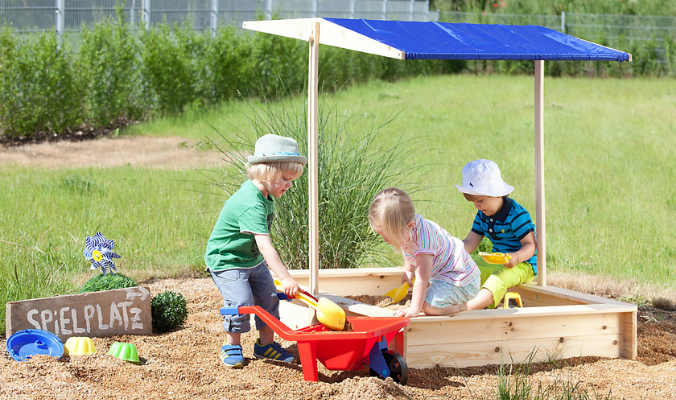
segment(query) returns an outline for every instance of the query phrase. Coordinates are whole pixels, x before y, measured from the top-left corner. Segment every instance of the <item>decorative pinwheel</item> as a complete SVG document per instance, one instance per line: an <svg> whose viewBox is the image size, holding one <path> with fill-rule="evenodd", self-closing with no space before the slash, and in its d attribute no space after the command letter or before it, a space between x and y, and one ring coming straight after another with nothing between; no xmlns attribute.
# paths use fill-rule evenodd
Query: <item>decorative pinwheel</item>
<svg viewBox="0 0 676 400"><path fill-rule="evenodd" d="M120 258L122 257L111 250L114 248L114 240L106 240L104 236L98 231L95 236L86 238L86 246L83 252L85 257L92 262L91 270L101 268L104 276L108 270L113 276L116 271L112 258Z"/></svg>

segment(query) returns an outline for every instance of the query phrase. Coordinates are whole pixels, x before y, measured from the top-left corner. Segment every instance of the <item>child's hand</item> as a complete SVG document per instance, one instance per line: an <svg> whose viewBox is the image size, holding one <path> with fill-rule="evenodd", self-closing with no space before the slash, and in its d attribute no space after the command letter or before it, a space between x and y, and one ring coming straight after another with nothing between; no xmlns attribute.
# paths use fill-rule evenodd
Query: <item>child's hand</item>
<svg viewBox="0 0 676 400"><path fill-rule="evenodd" d="M507 268L512 268L518 264L520 262L519 257L516 253L507 253L511 258L504 264L503 265Z"/></svg>
<svg viewBox="0 0 676 400"><path fill-rule="evenodd" d="M419 311L415 311L414 309L410 307L406 307L406 308L396 311L394 315L396 317L406 317L413 318L418 316L420 312Z"/></svg>
<svg viewBox="0 0 676 400"><path fill-rule="evenodd" d="M289 297L294 297L298 294L299 288L299 286L297 282L291 277L286 277L281 280L283 292Z"/></svg>

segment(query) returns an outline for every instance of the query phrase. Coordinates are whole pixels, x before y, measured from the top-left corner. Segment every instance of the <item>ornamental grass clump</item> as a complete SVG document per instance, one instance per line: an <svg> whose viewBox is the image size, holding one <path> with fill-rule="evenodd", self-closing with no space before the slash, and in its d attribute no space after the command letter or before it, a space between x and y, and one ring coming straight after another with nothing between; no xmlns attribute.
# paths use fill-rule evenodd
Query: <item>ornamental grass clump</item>
<svg viewBox="0 0 676 400"><path fill-rule="evenodd" d="M395 116L390 115L379 125L376 117L364 131L353 132L354 122L330 108L320 107L318 119L319 248L320 268L356 268L365 260L384 260L378 247L382 242L371 229L367 220L369 204L381 189L396 185L412 193L421 189L415 183L423 180L414 177L424 165L410 162L413 157L420 159L425 145L425 139L405 140L399 135L384 130ZM211 175L212 183L221 186L229 197L246 179L245 163L258 138L270 133L293 138L298 142L301 154L308 155L306 106L296 107L290 102L283 107L270 107L268 103L259 106L251 105L251 115L247 117L253 134L219 133L226 143L222 145L214 143L232 167L225 168L217 178ZM293 182L293 187L280 199L275 199L275 213L271 235L274 246L287 267L291 269L307 269L309 256L308 231L308 171Z"/></svg>
<svg viewBox="0 0 676 400"><path fill-rule="evenodd" d="M188 314L186 301L184 297L181 293L170 291L165 291L152 298L151 305L152 325L154 330L159 333L167 332L184 324L187 319Z"/></svg>

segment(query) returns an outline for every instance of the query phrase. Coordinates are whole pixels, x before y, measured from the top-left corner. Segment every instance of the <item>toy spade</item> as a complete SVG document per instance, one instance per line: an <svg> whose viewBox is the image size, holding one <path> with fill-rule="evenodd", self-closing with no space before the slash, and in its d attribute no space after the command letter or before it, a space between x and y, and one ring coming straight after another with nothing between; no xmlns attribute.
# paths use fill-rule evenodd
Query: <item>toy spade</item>
<svg viewBox="0 0 676 400"><path fill-rule="evenodd" d="M324 297L317 299L306 291L299 289L298 294L294 297L299 299L315 310L317 314L317 320L322 324L333 330L344 330L346 321L345 311L339 306L332 301ZM275 277L274 282L278 289L283 285Z"/></svg>
<svg viewBox="0 0 676 400"><path fill-rule="evenodd" d="M511 258L512 257L507 254L503 253L496 253L480 252L479 255L480 256L488 263L493 264L504 264L508 262Z"/></svg>
<svg viewBox="0 0 676 400"><path fill-rule="evenodd" d="M388 297L392 299L390 304L399 303L408 293L408 289L411 287L406 280L400 287L392 289L382 296L384 298L388 298ZM412 283L415 283L415 278L413 278Z"/></svg>

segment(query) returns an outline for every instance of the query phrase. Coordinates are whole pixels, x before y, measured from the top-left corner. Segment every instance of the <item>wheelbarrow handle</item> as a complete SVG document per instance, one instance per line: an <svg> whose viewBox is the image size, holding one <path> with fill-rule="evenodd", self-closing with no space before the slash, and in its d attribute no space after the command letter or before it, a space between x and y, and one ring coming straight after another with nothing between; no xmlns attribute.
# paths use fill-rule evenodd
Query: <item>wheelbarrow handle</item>
<svg viewBox="0 0 676 400"><path fill-rule="evenodd" d="M244 314L240 312L239 308L244 306L232 306L230 307L224 307L220 308L220 314L223 315L237 315ZM284 293L279 292L275 295L277 295L278 299L283 300L291 301L291 299Z"/></svg>
<svg viewBox="0 0 676 400"><path fill-rule="evenodd" d="M233 307L224 307L220 308L220 315L232 315L255 314L262 320L279 336L284 340L295 341L299 339L290 328L265 310L258 306L237 306Z"/></svg>
<svg viewBox="0 0 676 400"><path fill-rule="evenodd" d="M240 315L239 306L235 306L233 307L224 307L220 308L220 314L223 315Z"/></svg>

